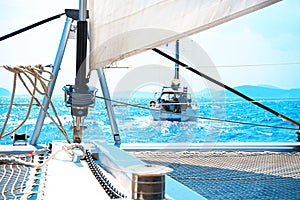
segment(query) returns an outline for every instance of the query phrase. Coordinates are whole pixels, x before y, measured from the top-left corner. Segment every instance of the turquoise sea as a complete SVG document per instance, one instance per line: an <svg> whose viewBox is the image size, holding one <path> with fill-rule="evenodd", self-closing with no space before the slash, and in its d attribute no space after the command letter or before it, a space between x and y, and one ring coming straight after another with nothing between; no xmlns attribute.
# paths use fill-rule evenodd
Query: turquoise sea
<svg viewBox="0 0 300 200"><path fill-rule="evenodd" d="M165 143L188 142L285 142L295 142L297 137L296 130L285 129L287 128L297 129L296 126L240 98L229 98L220 100L213 100L202 98L196 98L197 106L197 111L195 121L186 122L153 121L150 112L147 108L151 98L133 98L128 99L117 99L118 101L138 105L136 106L125 106L120 104L120 102L113 102L117 122L122 143L148 143L152 142ZM96 139L106 140L113 143L113 139L108 118L106 111L104 102L101 98L97 98L95 107L89 109L89 115L85 120L85 124L88 128L84 132L83 137L85 141ZM261 103L290 118L296 121L300 122L300 100L291 98L289 99L260 99ZM23 104L28 104L30 100L30 96L18 96L15 100L15 106L13 106L4 134L12 130L22 122L26 115L28 107ZM70 115L70 108L65 107L63 95L53 96L52 100L63 124L70 138L72 138L72 118ZM48 117L45 120L38 143L48 143L54 140L64 140L63 136ZM31 136L34 129L39 110L38 106L34 105L26 122L16 133L22 133L26 132ZM10 101L10 97L0 97L0 123L2 128L6 118ZM9 136L0 140L0 144L9 144L13 142ZM234 121L239 122L246 122L246 124L218 121L217 119ZM257 126L253 124L257 124L277 127L271 127ZM53 116L53 111L49 109L50 114Z"/></svg>

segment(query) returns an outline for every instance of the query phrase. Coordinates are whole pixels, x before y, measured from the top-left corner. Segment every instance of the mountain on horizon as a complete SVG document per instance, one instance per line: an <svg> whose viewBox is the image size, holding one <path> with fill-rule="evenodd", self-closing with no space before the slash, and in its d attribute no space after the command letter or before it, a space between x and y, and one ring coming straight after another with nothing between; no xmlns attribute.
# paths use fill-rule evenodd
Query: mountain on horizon
<svg viewBox="0 0 300 200"><path fill-rule="evenodd" d="M295 98L300 98L300 88L292 89L282 89L274 86L268 85L260 85L256 86L248 85L242 85L244 86L240 86L234 87L234 89L247 96L251 98L270 99L270 98L274 99ZM206 98L210 98L214 96L217 97L221 97L225 94L226 98L231 98L238 97L237 95L229 91L220 90L216 90L206 89L201 91L196 95Z"/></svg>
<svg viewBox="0 0 300 200"><path fill-rule="evenodd" d="M283 89L270 85L259 85L255 86L249 85L242 85L244 86L240 86L234 87L234 89L246 95L251 98L269 99L271 98L275 99L294 98L300 98L300 88L288 89ZM194 94L198 97L210 98L215 97L223 97L224 95L228 98L231 98L238 97L237 95L229 91L221 90L205 89L203 90ZM153 98L155 93L142 91L137 91L132 93L132 91L128 91L126 92L122 92L114 93L113 96L116 97L128 97L132 95L136 98ZM0 89L0 96L9 96L12 94L7 89L1 88Z"/></svg>
<svg viewBox="0 0 300 200"><path fill-rule="evenodd" d="M259 84L256 86L261 87L275 89L283 89L272 85L264 84Z"/></svg>
<svg viewBox="0 0 300 200"><path fill-rule="evenodd" d="M270 85L259 85L255 86L251 85L242 85L244 86L240 86L234 87L234 89L251 98L258 99L268 99L272 98L273 99L294 98L300 98L300 88L290 89L283 89ZM221 90L205 89L203 90L194 94L198 97L210 98L215 97L224 97L224 95L228 98L233 98L238 97L237 95L229 91ZM153 98L155 93L142 91L137 91L132 93L132 91L128 91L126 92L122 92L114 93L113 97L128 97L132 95L133 93L135 98Z"/></svg>
<svg viewBox="0 0 300 200"><path fill-rule="evenodd" d="M1 88L0 89L0 96L10 96L11 94L7 89Z"/></svg>

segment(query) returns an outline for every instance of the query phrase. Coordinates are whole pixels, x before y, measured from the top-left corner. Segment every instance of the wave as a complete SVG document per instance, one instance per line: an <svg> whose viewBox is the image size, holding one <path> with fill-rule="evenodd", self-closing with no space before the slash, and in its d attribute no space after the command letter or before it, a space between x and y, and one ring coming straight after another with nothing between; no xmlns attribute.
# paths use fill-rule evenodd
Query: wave
<svg viewBox="0 0 300 200"><path fill-rule="evenodd" d="M124 142L134 143L137 142L165 142L169 143L176 142L201 142L205 141L226 142L238 141L243 142L296 142L296 134L294 130L260 127L235 123L222 122L200 119L190 122L153 121L150 112L141 108L126 106L116 106L114 109L121 139ZM198 104L197 115L202 117L211 118L217 118L241 122L264 124L275 126L282 126L292 128L296 128L291 124L247 102L243 102L233 103L229 101L221 106L212 105L203 101L202 104ZM105 140L113 142L110 124L103 101L97 101L97 107L89 110L89 115L85 121L88 128L84 133L83 137L88 140L97 139ZM284 102L286 101L271 101L264 104L279 112L290 117L296 121L300 121L299 109L300 101ZM61 133L55 127L52 121L46 117L39 140L46 143L50 142L54 139L64 139ZM71 138L72 132L69 127L72 125L72 119L69 108L64 107L61 98L54 98L53 100L64 126ZM27 107L14 107L13 111L6 130L10 130L22 122L27 111ZM38 106L32 110L32 114L20 132L28 131L31 137L39 111ZM3 124L6 118L8 107L0 106L0 123ZM146 104L149 100L141 98L130 99L132 104ZM11 139L2 139L0 143L9 143ZM16 102L25 102L25 99L20 97ZM0 103L8 99L0 99ZM196 101L200 102L200 98Z"/></svg>

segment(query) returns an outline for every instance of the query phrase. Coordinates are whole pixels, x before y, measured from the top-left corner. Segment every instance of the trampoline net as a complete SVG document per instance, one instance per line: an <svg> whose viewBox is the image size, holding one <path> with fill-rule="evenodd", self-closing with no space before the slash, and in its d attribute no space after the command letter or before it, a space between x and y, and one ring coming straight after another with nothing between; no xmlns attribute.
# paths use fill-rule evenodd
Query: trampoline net
<svg viewBox="0 0 300 200"><path fill-rule="evenodd" d="M156 164L171 167L174 171L168 175L190 188L204 197L208 199L290 199L299 199L300 195L300 153L272 152L239 152L241 151L227 152L218 151L212 152L190 151L182 151L178 152L172 151L140 151L138 152L128 152L145 162L151 164Z"/></svg>

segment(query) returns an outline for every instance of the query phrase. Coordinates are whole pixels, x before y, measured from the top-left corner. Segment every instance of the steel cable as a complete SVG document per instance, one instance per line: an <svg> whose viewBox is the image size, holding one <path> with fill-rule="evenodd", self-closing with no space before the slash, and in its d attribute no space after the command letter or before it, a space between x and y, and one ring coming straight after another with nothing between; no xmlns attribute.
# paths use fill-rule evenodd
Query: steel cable
<svg viewBox="0 0 300 200"><path fill-rule="evenodd" d="M185 114L180 114L183 116L205 120L212 121L218 121L222 122L238 124L254 126L270 128L274 128L292 130L298 130L297 128L293 128L281 126L277 126L262 124L253 123L249 122L245 122L230 120L214 118L198 116ZM96 96L96 98L104 99L105 100L109 100L109 101L124 105L129 106L135 107L147 110L151 110L152 109L144 106L141 106L137 104L132 104L119 101L105 98L106 97L102 97ZM167 111L163 111L161 112L168 113L168 111Z"/></svg>

